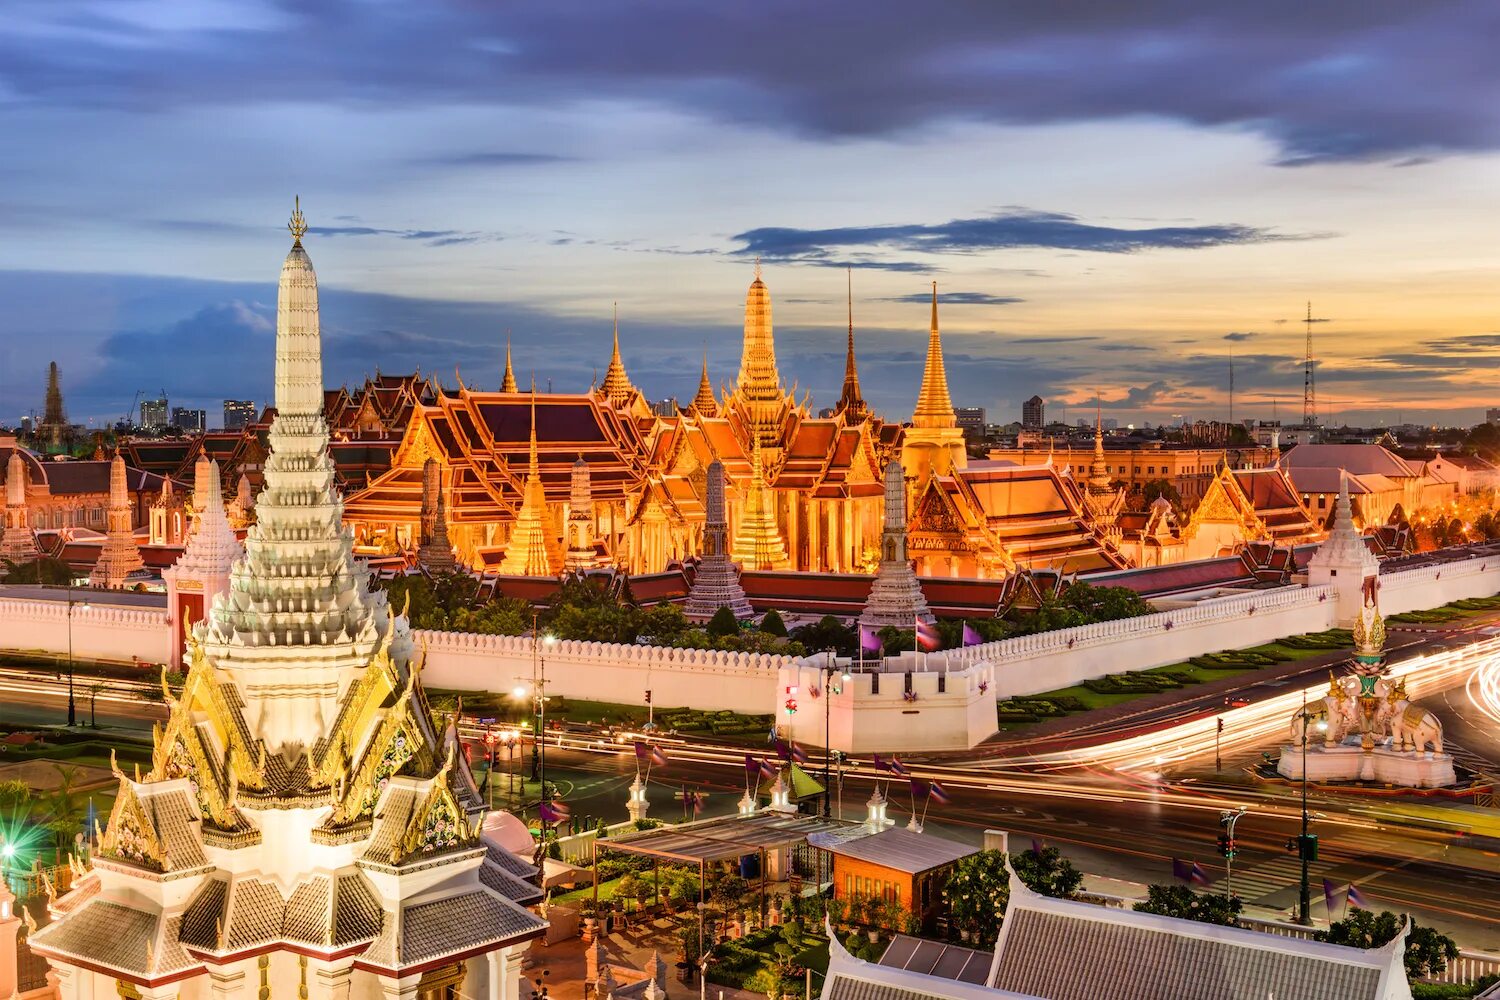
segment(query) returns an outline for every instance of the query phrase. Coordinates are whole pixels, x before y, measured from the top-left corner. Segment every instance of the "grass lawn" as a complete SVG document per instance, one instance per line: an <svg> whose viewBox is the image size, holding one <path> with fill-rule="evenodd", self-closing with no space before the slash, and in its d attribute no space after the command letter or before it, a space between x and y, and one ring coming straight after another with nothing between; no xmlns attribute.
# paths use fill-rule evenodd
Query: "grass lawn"
<svg viewBox="0 0 1500 1000"><path fill-rule="evenodd" d="M1069 716L1107 708L1159 692L1155 690L1101 691L1086 683L1010 700L1024 706L1028 703L1050 703L1050 712L1037 711L1038 720ZM1125 680L1137 674L1171 676L1179 688L1261 670L1267 665L1237 665L1205 666L1188 662L1180 662L1121 675ZM1296 644L1295 638L1291 646L1279 641L1224 653L1257 654L1268 657L1278 663L1297 661L1353 647L1340 642L1335 645ZM1030 719L1007 719L1002 713L1000 728L1002 732L1016 731L1036 723ZM1314 641L1327 638L1344 641L1346 634L1331 630L1307 636ZM1173 690L1172 684L1160 690Z"/></svg>

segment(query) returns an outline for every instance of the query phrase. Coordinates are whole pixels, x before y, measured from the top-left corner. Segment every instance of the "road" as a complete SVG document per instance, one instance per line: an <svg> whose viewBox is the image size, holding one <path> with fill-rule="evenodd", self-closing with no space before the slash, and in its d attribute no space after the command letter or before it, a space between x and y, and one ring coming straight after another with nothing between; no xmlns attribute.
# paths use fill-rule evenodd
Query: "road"
<svg viewBox="0 0 1500 1000"><path fill-rule="evenodd" d="M940 776L953 801L929 810L928 830L978 844L987 828L1010 832L1015 850L1030 846L1032 839L1058 846L1083 872L1138 885L1169 881L1172 858L1198 861L1221 886L1224 866L1214 847L1220 809L1243 804L1251 810L1238 828L1241 853L1235 862L1234 890L1260 915L1284 913L1297 902L1297 863L1284 851L1285 840L1299 830L1299 811L1282 789L1268 794L1255 788L1204 788L1082 768L1066 774L950 768L915 769L920 774ZM1322 878L1341 886L1354 881L1372 904L1412 913L1421 922L1450 932L1465 948L1500 951L1500 847L1471 843L1457 836L1371 818L1366 800L1313 796L1314 829L1322 839L1322 857L1310 868L1314 917L1323 918ZM685 744L668 748L669 764L653 769L650 786L653 817L671 820L681 817L681 806L672 797L684 784L709 793L705 815L730 813L744 788L743 750ZM628 749L548 747L548 780L557 782L574 815L624 819L627 787L635 774L635 757ZM0 681L0 722L39 724L63 720L65 696L49 689L20 691L15 683ZM108 698L100 701L100 723L141 732L163 713L160 705ZM840 804L846 817L861 818L876 773L864 768L847 776ZM899 781L889 787L890 814L902 823L910 816L909 786Z"/></svg>

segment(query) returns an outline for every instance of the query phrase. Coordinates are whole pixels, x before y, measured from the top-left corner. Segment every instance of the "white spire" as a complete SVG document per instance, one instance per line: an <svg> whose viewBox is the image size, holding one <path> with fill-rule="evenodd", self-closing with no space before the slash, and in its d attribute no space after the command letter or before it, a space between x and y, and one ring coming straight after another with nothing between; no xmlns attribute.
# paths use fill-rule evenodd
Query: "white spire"
<svg viewBox="0 0 1500 1000"><path fill-rule="evenodd" d="M234 565L228 593L215 603L202 636L210 654L223 669L247 671L244 687L252 723L273 749L304 743L327 729L346 667L367 657L393 625L384 597L367 592L367 571L352 558L352 535L342 522L343 503L333 484L334 468L328 453L328 432L322 411L322 373L316 276L299 237L307 229L298 210L291 228L297 240L284 261L278 294L275 397L278 411L269 433L269 456L264 465L264 487L257 501L257 522L247 533L244 558Z"/></svg>

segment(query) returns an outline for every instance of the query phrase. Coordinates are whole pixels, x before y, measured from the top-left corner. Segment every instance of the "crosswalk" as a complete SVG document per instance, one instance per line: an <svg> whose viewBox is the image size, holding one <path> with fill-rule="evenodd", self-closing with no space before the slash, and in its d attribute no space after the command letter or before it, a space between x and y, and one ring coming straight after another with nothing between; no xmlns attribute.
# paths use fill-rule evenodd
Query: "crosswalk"
<svg viewBox="0 0 1500 1000"><path fill-rule="evenodd" d="M1289 909L1298 903L1300 889L1300 862L1294 855L1258 863L1241 871L1238 867L1233 873L1231 890L1247 905L1283 909ZM1322 899L1322 879L1332 877L1337 864L1320 860L1309 864L1309 880L1314 900Z"/></svg>

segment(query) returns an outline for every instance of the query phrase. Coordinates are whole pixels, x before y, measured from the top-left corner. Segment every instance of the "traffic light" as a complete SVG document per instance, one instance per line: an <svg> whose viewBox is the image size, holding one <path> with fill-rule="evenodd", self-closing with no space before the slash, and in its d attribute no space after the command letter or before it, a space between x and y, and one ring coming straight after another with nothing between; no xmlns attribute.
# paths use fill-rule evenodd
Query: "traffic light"
<svg viewBox="0 0 1500 1000"><path fill-rule="evenodd" d="M1310 862L1318 860L1318 836L1314 834L1301 834L1288 839L1286 843L1286 850L1291 853L1297 854L1299 858Z"/></svg>
<svg viewBox="0 0 1500 1000"><path fill-rule="evenodd" d="M785 706L786 713L789 715L795 714L798 707L796 698L790 697L786 699Z"/></svg>
<svg viewBox="0 0 1500 1000"><path fill-rule="evenodd" d="M1221 833L1217 839L1218 847L1220 855L1225 858L1233 858L1237 852L1237 841L1225 833Z"/></svg>
<svg viewBox="0 0 1500 1000"><path fill-rule="evenodd" d="M645 704L650 705L652 702L652 693L651 689L645 689Z"/></svg>

